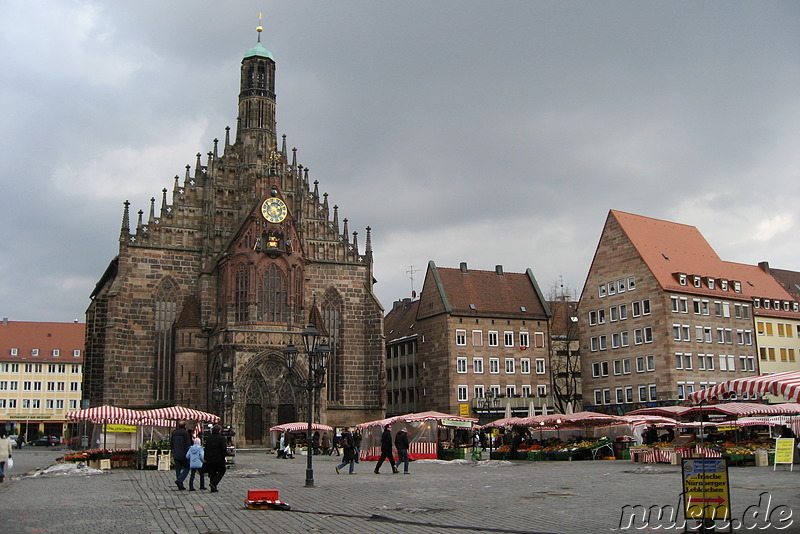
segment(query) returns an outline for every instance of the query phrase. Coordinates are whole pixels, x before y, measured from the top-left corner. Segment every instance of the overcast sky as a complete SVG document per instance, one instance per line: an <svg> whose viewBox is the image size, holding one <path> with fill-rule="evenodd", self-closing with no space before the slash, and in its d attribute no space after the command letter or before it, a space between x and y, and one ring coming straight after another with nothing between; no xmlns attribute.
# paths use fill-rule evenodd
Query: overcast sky
<svg viewBox="0 0 800 534"><path fill-rule="evenodd" d="M117 252L124 200L130 200L132 218L179 175L236 121L240 59L255 42L259 11L264 13L262 41L277 61L278 129L338 210L364 247L365 227L372 226L377 295L386 309L413 289L420 290L428 260L449 268L467 260L469 268L521 272L530 267L545 292L557 282L580 293L609 208L696 226L724 260L754 264L766 260L774 267L800 271L798 238L800 186L800 4L796 1L401 1L55 1L5 0L0 8L0 111L1 115L0 315L16 321L83 321L91 291Z"/></svg>

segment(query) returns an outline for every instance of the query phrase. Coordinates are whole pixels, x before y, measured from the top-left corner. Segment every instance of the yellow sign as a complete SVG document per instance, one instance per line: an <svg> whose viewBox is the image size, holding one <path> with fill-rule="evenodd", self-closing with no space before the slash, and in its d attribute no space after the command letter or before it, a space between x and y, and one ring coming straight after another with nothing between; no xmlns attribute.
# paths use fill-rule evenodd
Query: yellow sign
<svg viewBox="0 0 800 534"><path fill-rule="evenodd" d="M468 404L460 404L459 407L459 415L462 417L470 417L470 405Z"/></svg>
<svg viewBox="0 0 800 534"><path fill-rule="evenodd" d="M132 425L109 424L105 425L106 432L128 433L132 433L136 432L137 428L136 426Z"/></svg>
<svg viewBox="0 0 800 534"><path fill-rule="evenodd" d="M780 463L793 465L793 459L795 438L776 438L774 465L773 470Z"/></svg>
<svg viewBox="0 0 800 534"><path fill-rule="evenodd" d="M682 458L682 473L684 493L684 510L686 519L696 520L709 519L729 520L731 516L727 463L725 458Z"/></svg>

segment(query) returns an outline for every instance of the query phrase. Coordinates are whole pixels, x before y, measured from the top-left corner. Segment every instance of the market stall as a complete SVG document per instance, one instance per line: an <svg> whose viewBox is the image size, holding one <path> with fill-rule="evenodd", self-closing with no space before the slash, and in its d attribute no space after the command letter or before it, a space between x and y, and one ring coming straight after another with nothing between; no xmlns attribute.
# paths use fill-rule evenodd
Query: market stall
<svg viewBox="0 0 800 534"><path fill-rule="evenodd" d="M363 438L360 459L370 461L377 461L380 456L380 439L384 426L391 423L393 437L401 429L405 429L408 434L410 444L409 455L411 459L435 459L440 457L440 444L442 450L453 450L454 441L448 438L457 430L471 431L478 419L450 415L439 412L430 411L397 416L359 424L357 428L361 433Z"/></svg>
<svg viewBox="0 0 800 534"><path fill-rule="evenodd" d="M297 434L301 434L303 438L298 441L301 446L306 446L311 436L307 436L308 430L308 422L294 422L290 423L284 423L270 428L271 437L270 442L276 444L275 448L277 449L280 438L280 434L285 432L290 436ZM318 423L312 423L311 427L312 431L319 432L329 432L332 439L334 428L330 426ZM286 440L286 445L289 445L291 438Z"/></svg>
<svg viewBox="0 0 800 534"><path fill-rule="evenodd" d="M104 405L97 407L72 411L66 414L66 419L71 421L91 423L95 425L90 436L87 434L87 442L82 445L86 448L93 446L107 450L135 448L136 434L136 426L140 424L141 416L141 411L124 408ZM122 428L108 428L112 425L116 425ZM129 430L124 432L117 432L117 430Z"/></svg>

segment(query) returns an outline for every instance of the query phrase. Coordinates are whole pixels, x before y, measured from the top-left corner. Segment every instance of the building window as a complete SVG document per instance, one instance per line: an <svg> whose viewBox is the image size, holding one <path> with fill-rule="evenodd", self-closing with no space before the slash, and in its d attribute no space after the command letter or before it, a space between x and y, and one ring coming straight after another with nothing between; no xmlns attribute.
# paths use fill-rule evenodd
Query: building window
<svg viewBox="0 0 800 534"><path fill-rule="evenodd" d="M600 336L599 337L599 347L601 351L607 349L607 337L606 335L602 335Z"/></svg>
<svg viewBox="0 0 800 534"><path fill-rule="evenodd" d="M620 346L620 337L619 333L613 333L612 336L612 348L619 348Z"/></svg>
<svg viewBox="0 0 800 534"><path fill-rule="evenodd" d="M647 387L645 386L639 386L638 388L639 402L645 402L648 400L647 397Z"/></svg>
<svg viewBox="0 0 800 534"><path fill-rule="evenodd" d="M640 356L636 358L636 367L637 373L645 372L644 357Z"/></svg>
<svg viewBox="0 0 800 534"><path fill-rule="evenodd" d="M489 332L488 333L488 345L491 347L495 347L499 346L499 339L498 332L496 331L491 331Z"/></svg>
<svg viewBox="0 0 800 534"><path fill-rule="evenodd" d="M520 346L522 349L522 347L526 348L530 346L529 337L529 333L527 332L520 332L519 335Z"/></svg>
<svg viewBox="0 0 800 534"><path fill-rule="evenodd" d="M603 390L603 398L604 404L611 404L611 400L610 389L607 388Z"/></svg>
<svg viewBox="0 0 800 534"><path fill-rule="evenodd" d="M535 348L543 348L544 346L544 341L545 337L543 332L535 332L534 334L534 338Z"/></svg>
<svg viewBox="0 0 800 534"><path fill-rule="evenodd" d="M616 289L615 282L608 282L607 287L607 292L609 296L614 294L616 293Z"/></svg>
<svg viewBox="0 0 800 534"><path fill-rule="evenodd" d="M601 361L601 377L605 377L609 376L609 368L608 363L607 361L603 361L602 363Z"/></svg>
<svg viewBox="0 0 800 534"><path fill-rule="evenodd" d="M632 316L635 317L639 317L641 314L641 305L639 301L633 301L632 304Z"/></svg>
<svg viewBox="0 0 800 534"><path fill-rule="evenodd" d="M617 293L621 293L625 292L626 289L626 285L625 280L618 280L617 283Z"/></svg>
<svg viewBox="0 0 800 534"><path fill-rule="evenodd" d="M645 327L644 330L644 339L645 343L651 343L653 342L653 338L652 327Z"/></svg>
<svg viewBox="0 0 800 534"><path fill-rule="evenodd" d="M592 365L592 376L595 378L600 377L600 362L593 362ZM4 389L1 386L0 389Z"/></svg>
<svg viewBox="0 0 800 534"><path fill-rule="evenodd" d="M628 287L628 291L632 291L635 290L636 286L635 277L628 277L627 281Z"/></svg>
<svg viewBox="0 0 800 534"><path fill-rule="evenodd" d="M589 326L593 326L597 324L597 312L595 311L590 311L589 314Z"/></svg>
<svg viewBox="0 0 800 534"><path fill-rule="evenodd" d="M594 390L594 399L595 405L601 405L603 400L602 395L602 390L596 389L598 390Z"/></svg>
<svg viewBox="0 0 800 534"><path fill-rule="evenodd" d="M467 358L465 357L458 357L457 360L457 372L460 373L466 373L467 371Z"/></svg>
<svg viewBox="0 0 800 534"><path fill-rule="evenodd" d="M601 284L599 285L598 286L598 296L601 298L606 296L606 288L605 284Z"/></svg>
<svg viewBox="0 0 800 534"><path fill-rule="evenodd" d="M599 350L598 339L597 337L594 337L590 338L590 350L594 352L595 351Z"/></svg>
<svg viewBox="0 0 800 534"><path fill-rule="evenodd" d="M657 399L657 392L656 385L652 384L650 385L649 386L649 395L650 401L656 401Z"/></svg>
<svg viewBox="0 0 800 534"><path fill-rule="evenodd" d="M463 402L468 401L468 387L465 385L459 385L457 389L458 400L459 402Z"/></svg>
<svg viewBox="0 0 800 534"><path fill-rule="evenodd" d="M605 309L600 309L598 310L597 311L597 324L605 324L606 320L605 319Z"/></svg>
<svg viewBox="0 0 800 534"><path fill-rule="evenodd" d="M642 344L644 341L643 334L643 330L641 329L634 329L634 344L637 345Z"/></svg>
<svg viewBox="0 0 800 534"><path fill-rule="evenodd" d="M472 333L472 343L474 347L479 347L483 346L483 338L482 334L483 334L481 330L473 330Z"/></svg>
<svg viewBox="0 0 800 534"><path fill-rule="evenodd" d="M505 347L513 347L514 345L514 334L515 333L506 331L505 333L504 331L504 343Z"/></svg>
<svg viewBox="0 0 800 534"><path fill-rule="evenodd" d="M475 385L474 388L474 398L479 399L485 398L484 397L484 386L482 385Z"/></svg>
<svg viewBox="0 0 800 534"><path fill-rule="evenodd" d="M537 385L537 393L539 397L546 397L547 395L547 386L545 385Z"/></svg>
<svg viewBox="0 0 800 534"><path fill-rule="evenodd" d="M626 358L622 360L622 362L623 374L627 374L626 375L631 373L631 363L630 358Z"/></svg>
<svg viewBox="0 0 800 534"><path fill-rule="evenodd" d="M531 371L530 366L530 359L528 358L521 358L520 363L520 372L523 374L530 374Z"/></svg>
<svg viewBox="0 0 800 534"><path fill-rule="evenodd" d="M625 389L625 402L628 403L632 403L633 401L633 390L632 386L626 386Z"/></svg>
<svg viewBox="0 0 800 534"><path fill-rule="evenodd" d="M648 372L651 371L655 371L654 355L647 355L646 358L646 367Z"/></svg>
<svg viewBox="0 0 800 534"><path fill-rule="evenodd" d="M684 384L680 382L677 385L677 396L678 400L685 400L685 395Z"/></svg>
<svg viewBox="0 0 800 534"><path fill-rule="evenodd" d="M498 374L499 372L499 358L490 358L489 360L490 370L490 374Z"/></svg>
<svg viewBox="0 0 800 534"><path fill-rule="evenodd" d="M52 356L55 357L59 357L60 355L60 350L58 349L53 349L52 352Z"/></svg>
<svg viewBox="0 0 800 534"><path fill-rule="evenodd" d="M629 335L628 331L624 331L620 333L621 339L621 346L624 347L628 347L629 345Z"/></svg>
<svg viewBox="0 0 800 534"><path fill-rule="evenodd" d="M649 299L646 299L642 300L642 314L645 315L649 315L651 312L650 300Z"/></svg>
<svg viewBox="0 0 800 534"><path fill-rule="evenodd" d="M459 329L457 330L456 331L456 345L459 346L466 346L466 330L463 330Z"/></svg>
<svg viewBox="0 0 800 534"><path fill-rule="evenodd" d="M609 317L611 322L616 322L618 319L618 308L615 306L611 306L609 309Z"/></svg>
<svg viewBox="0 0 800 534"><path fill-rule="evenodd" d="M536 365L536 374L545 374L546 371L545 360L544 358L537 358L535 363Z"/></svg>
<svg viewBox="0 0 800 534"><path fill-rule="evenodd" d="M627 318L627 306L626 304L623 304L619 305L619 319L622 320L626 320Z"/></svg>
<svg viewBox="0 0 800 534"><path fill-rule="evenodd" d="M474 358L473 361L473 372L477 374L481 374L484 372L483 369L483 358Z"/></svg>
<svg viewBox="0 0 800 534"><path fill-rule="evenodd" d="M507 397L511 397L516 396L516 386L514 385L506 385L506 395Z"/></svg>
<svg viewBox="0 0 800 534"><path fill-rule="evenodd" d="M621 388L616 388L615 391L615 399L617 404L621 404L624 402L624 398L623 389Z"/></svg>
<svg viewBox="0 0 800 534"><path fill-rule="evenodd" d="M506 374L514 374L515 372L515 359L513 358L506 358L505 361L505 370Z"/></svg>
<svg viewBox="0 0 800 534"><path fill-rule="evenodd" d="M522 396L526 398L528 398L532 397L532 390L530 385L523 385L521 389L522 389Z"/></svg>

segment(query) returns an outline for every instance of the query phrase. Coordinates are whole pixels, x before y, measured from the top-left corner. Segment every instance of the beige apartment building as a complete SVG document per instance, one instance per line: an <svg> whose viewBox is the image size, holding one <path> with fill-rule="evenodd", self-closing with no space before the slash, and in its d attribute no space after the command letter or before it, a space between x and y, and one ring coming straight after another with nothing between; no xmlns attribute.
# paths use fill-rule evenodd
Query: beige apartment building
<svg viewBox="0 0 800 534"><path fill-rule="evenodd" d="M68 437L66 413L80 408L85 330L85 323L26 322L3 319L0 329L0 422L10 434L24 434L29 442L40 436L52 435L59 437Z"/></svg>
<svg viewBox="0 0 800 534"><path fill-rule="evenodd" d="M584 405L596 410L619 413L642 407L682 403L690 393L729 379L759 374L759 349L754 331L759 321L767 322L779 317L785 325L800 318L796 300L771 276L760 267L722 261L695 227L611 210L602 233L580 300L581 350ZM774 311L777 301L780 311Z"/></svg>

